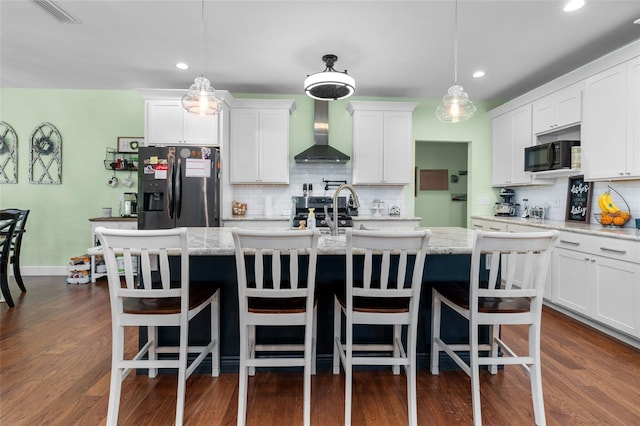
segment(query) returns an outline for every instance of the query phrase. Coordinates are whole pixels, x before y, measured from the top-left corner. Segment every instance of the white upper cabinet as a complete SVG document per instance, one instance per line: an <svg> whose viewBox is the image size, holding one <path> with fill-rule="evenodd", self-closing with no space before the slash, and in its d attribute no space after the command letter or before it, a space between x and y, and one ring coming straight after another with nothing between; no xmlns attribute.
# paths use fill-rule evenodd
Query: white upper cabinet
<svg viewBox="0 0 640 426"><path fill-rule="evenodd" d="M203 116L187 112L183 107L180 100L161 100L154 99L145 101L145 145L149 146L158 145L172 145L181 144L219 146L218 125L219 115L207 115Z"/></svg>
<svg viewBox="0 0 640 426"><path fill-rule="evenodd" d="M412 114L417 103L399 102L377 102L353 101L348 103L347 110L353 115L353 184L370 184L407 185L412 181L413 161Z"/></svg>
<svg viewBox="0 0 640 426"><path fill-rule="evenodd" d="M613 67L612 67L585 80L584 118L582 128L582 166L585 178L594 180L605 179L631 179L640 177L640 57Z"/></svg>
<svg viewBox="0 0 640 426"><path fill-rule="evenodd" d="M537 134L555 131L564 128L580 123L582 115L582 96L583 83L581 82L572 85L543 97L533 103L533 133Z"/></svg>
<svg viewBox="0 0 640 426"><path fill-rule="evenodd" d="M630 177L640 177L640 57L639 57L627 63L628 82L629 92L627 114L627 135L626 154L627 158L626 171Z"/></svg>
<svg viewBox="0 0 640 426"><path fill-rule="evenodd" d="M246 184L250 183L269 184L289 184L289 118L293 105L292 101L276 102L277 105L283 104L278 108L270 108L260 107L260 101L254 106L250 100L242 100L242 107L232 107L230 117L230 182L234 184Z"/></svg>
<svg viewBox="0 0 640 426"><path fill-rule="evenodd" d="M531 145L533 140L532 130L531 103L522 107L499 116L492 120L492 186L524 185L532 183L531 174L524 172L524 148Z"/></svg>

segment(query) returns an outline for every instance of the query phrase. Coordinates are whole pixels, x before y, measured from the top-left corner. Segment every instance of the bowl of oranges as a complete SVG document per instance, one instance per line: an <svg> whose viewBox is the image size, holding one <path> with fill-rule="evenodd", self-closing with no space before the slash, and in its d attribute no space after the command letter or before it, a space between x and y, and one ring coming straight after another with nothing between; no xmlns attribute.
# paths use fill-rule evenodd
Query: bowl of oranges
<svg viewBox="0 0 640 426"><path fill-rule="evenodd" d="M630 210L626 201L617 191L609 186L606 191L601 194L598 198L598 204L601 210L600 214L594 214L594 219L604 226L615 227L623 227L631 218ZM626 206L626 209L620 209L612 198L611 190L622 200Z"/></svg>
<svg viewBox="0 0 640 426"><path fill-rule="evenodd" d="M594 214L594 218L600 223L605 226L616 227L621 227L625 225L630 219L631 215L629 211L622 211L611 213L603 211L599 214Z"/></svg>

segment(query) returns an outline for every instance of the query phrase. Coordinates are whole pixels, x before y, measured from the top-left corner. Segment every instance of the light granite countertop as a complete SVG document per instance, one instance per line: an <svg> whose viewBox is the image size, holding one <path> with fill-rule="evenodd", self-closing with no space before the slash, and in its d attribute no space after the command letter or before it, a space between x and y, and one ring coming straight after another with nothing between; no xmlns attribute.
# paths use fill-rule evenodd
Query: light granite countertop
<svg viewBox="0 0 640 426"><path fill-rule="evenodd" d="M190 255L197 256L222 256L234 254L234 246L230 228L217 228L213 227L205 228L188 228L189 248ZM453 227L437 227L431 228L432 236L428 245L428 254L467 254L471 253L474 237L474 231L465 228ZM337 236L332 236L328 234L321 234L318 251L319 255L344 255L346 251L346 238L344 234ZM100 247L93 247L88 249L88 255L98 255L102 252ZM394 231L399 231L403 228L394 228ZM287 230L287 232L298 232L295 230ZM417 228L407 228L414 231Z"/></svg>
<svg viewBox="0 0 640 426"><path fill-rule="evenodd" d="M515 224L524 225L546 229L552 229L583 234L601 236L640 242L640 229L636 229L631 227L607 227L598 223L590 224L586 224L575 222L570 222L544 219L539 222L519 217L477 216L472 216L472 219L479 219L505 223L510 224Z"/></svg>
<svg viewBox="0 0 640 426"><path fill-rule="evenodd" d="M420 221L421 217L409 216L396 216L384 215L377 217L370 215L365 216L352 216L353 221ZM287 222L291 219L289 216L231 216L233 217L224 218L223 221L278 221Z"/></svg>

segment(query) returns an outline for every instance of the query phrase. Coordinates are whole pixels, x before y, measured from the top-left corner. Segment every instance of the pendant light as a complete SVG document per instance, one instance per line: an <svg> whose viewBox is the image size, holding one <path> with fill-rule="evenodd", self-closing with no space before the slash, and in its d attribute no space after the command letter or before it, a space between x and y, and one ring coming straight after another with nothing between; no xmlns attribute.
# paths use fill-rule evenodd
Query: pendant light
<svg viewBox="0 0 640 426"><path fill-rule="evenodd" d="M346 69L344 72L336 71L333 67L338 58L335 54L326 54L321 58L325 63L326 67L324 71L307 76L304 82L304 89L306 94L310 97L315 99L327 101L347 98L355 92L355 82L354 78L348 75Z"/></svg>
<svg viewBox="0 0 640 426"><path fill-rule="evenodd" d="M448 89L448 93L443 97L442 102L437 108L435 112L436 117L442 122L453 123L465 121L472 117L476 110L475 106L466 93L461 85L458 85L457 78L457 61L458 27L458 2L456 0L455 5L455 26L454 49L454 84Z"/></svg>
<svg viewBox="0 0 640 426"><path fill-rule="evenodd" d="M182 98L182 105L188 112L201 115L214 115L218 113L220 109L220 102L215 96L215 91L208 79L204 77L204 28L205 24L204 9L204 0L202 0L201 15L201 72L200 76L195 78L194 83L190 86L189 90Z"/></svg>

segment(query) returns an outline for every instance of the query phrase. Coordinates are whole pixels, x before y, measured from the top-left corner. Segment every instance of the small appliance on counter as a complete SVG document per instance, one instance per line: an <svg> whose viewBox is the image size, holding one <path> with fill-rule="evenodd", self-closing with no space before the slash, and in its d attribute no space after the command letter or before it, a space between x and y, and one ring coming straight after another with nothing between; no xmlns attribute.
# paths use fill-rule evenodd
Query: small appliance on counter
<svg viewBox="0 0 640 426"><path fill-rule="evenodd" d="M328 214L333 215L333 198L326 196L292 196L293 208L291 222L292 228L299 228L301 220L308 224L309 222L309 213L314 211L315 221L315 226L319 228L328 228L325 217L324 208L325 204L328 208ZM355 210L348 207L347 201L347 197L338 197L338 223L341 228L353 226L353 221L349 211Z"/></svg>
<svg viewBox="0 0 640 426"><path fill-rule="evenodd" d="M137 216L138 210L137 193L127 192L121 195L119 203L119 212L121 217L126 217Z"/></svg>
<svg viewBox="0 0 640 426"><path fill-rule="evenodd" d="M515 194L513 190L508 188L503 188L500 192L500 196L504 201L495 204L495 216L516 216L516 208L519 204L513 204L513 198Z"/></svg>

